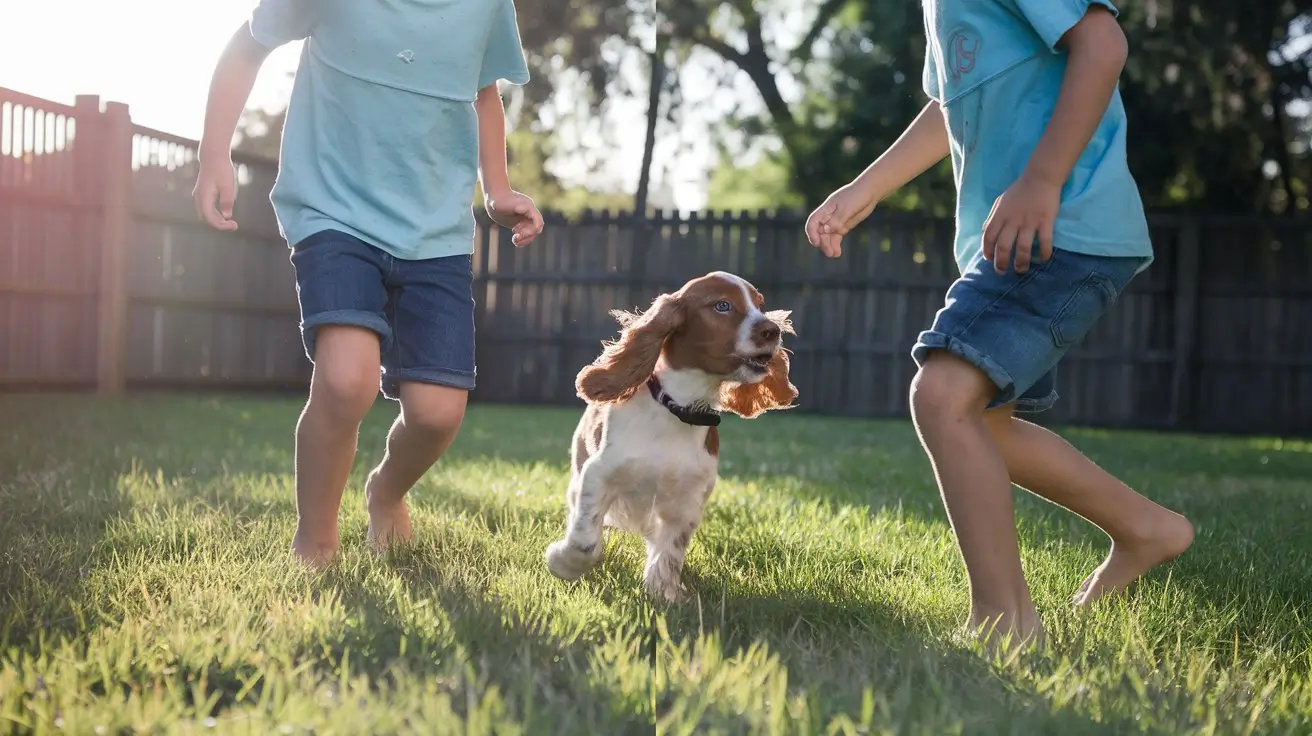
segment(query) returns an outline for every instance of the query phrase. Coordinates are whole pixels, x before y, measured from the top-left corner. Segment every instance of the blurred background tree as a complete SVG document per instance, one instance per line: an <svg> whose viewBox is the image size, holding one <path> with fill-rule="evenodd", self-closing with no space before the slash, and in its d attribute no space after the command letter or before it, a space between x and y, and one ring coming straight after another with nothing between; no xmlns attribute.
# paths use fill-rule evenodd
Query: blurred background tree
<svg viewBox="0 0 1312 736"><path fill-rule="evenodd" d="M1131 125L1131 166L1150 207L1242 212L1308 211L1312 163L1308 138L1312 133L1312 3L1307 0L1252 0L1248 2L1147 0L1123 5L1122 24L1130 40L1131 57L1121 83ZM925 44L919 6L915 3L874 3L855 0L660 0L668 7L676 42L701 48L717 57L755 88L759 104L728 126L775 140L754 165L773 183L782 168L790 173L790 192L811 205L856 174L892 142L925 101L919 84ZM948 168L943 166L905 190L890 206L927 209L942 214L952 200ZM717 173L712 178L711 203L770 206L776 194L769 185L751 202L752 176ZM727 150L719 169L731 168L757 143L722 135Z"/></svg>

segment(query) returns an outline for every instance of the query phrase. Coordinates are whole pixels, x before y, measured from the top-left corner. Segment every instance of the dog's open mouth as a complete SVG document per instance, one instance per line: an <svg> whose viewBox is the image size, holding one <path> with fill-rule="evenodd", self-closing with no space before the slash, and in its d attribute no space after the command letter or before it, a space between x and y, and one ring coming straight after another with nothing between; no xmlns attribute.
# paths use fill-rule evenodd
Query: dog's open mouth
<svg viewBox="0 0 1312 736"><path fill-rule="evenodd" d="M768 365L773 356L773 352L766 352L743 357L743 362L745 366L755 371L764 372L768 371Z"/></svg>

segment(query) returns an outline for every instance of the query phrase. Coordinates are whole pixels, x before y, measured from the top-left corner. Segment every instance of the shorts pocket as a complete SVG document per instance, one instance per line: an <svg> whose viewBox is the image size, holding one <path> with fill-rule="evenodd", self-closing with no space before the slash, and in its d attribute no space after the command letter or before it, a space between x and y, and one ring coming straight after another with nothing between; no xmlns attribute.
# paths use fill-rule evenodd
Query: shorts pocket
<svg viewBox="0 0 1312 736"><path fill-rule="evenodd" d="M1105 312L1115 303L1117 296L1117 289L1111 278L1098 273L1091 273L1082 280L1051 321L1050 328L1054 344L1059 348L1067 348L1084 338Z"/></svg>

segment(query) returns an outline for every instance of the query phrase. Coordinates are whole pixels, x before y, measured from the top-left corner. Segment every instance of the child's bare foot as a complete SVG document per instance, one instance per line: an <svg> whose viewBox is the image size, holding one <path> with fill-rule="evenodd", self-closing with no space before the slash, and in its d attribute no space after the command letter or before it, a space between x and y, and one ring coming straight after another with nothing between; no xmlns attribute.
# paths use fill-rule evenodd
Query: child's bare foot
<svg viewBox="0 0 1312 736"><path fill-rule="evenodd" d="M966 633L981 641L990 651L1019 646L1042 647L1046 641L1046 635L1040 618L1032 606L1027 610L1018 614L1010 611L1002 612L985 612L977 605L972 611L966 626Z"/></svg>
<svg viewBox="0 0 1312 736"><path fill-rule="evenodd" d="M1112 548L1104 562L1085 579L1074 596L1073 603L1078 606L1087 606L1108 595L1121 591L1154 567L1176 558L1186 551L1194 539L1194 529L1188 519L1162 508L1160 515L1142 536L1113 540Z"/></svg>
<svg viewBox="0 0 1312 736"><path fill-rule="evenodd" d="M395 501L384 497L375 490L376 474L372 472L366 483L366 506L369 516L367 542L375 551L383 552L393 543L410 541L412 537L412 528L407 504L403 496Z"/></svg>
<svg viewBox="0 0 1312 736"><path fill-rule="evenodd" d="M292 552L299 561L316 569L322 569L328 567L332 562L338 550L337 542L325 541L323 537L316 538L312 535L304 533L298 529L291 544Z"/></svg>

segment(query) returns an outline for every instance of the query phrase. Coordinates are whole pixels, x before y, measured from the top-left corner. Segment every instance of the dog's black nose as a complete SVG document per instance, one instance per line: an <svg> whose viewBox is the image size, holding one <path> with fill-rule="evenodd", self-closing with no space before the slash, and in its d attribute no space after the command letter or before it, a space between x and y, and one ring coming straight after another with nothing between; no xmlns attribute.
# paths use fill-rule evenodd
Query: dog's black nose
<svg viewBox="0 0 1312 736"><path fill-rule="evenodd" d="M781 331L778 325L771 321L766 320L761 322L755 327L754 332L755 341L759 344L763 345L775 342L780 338Z"/></svg>

